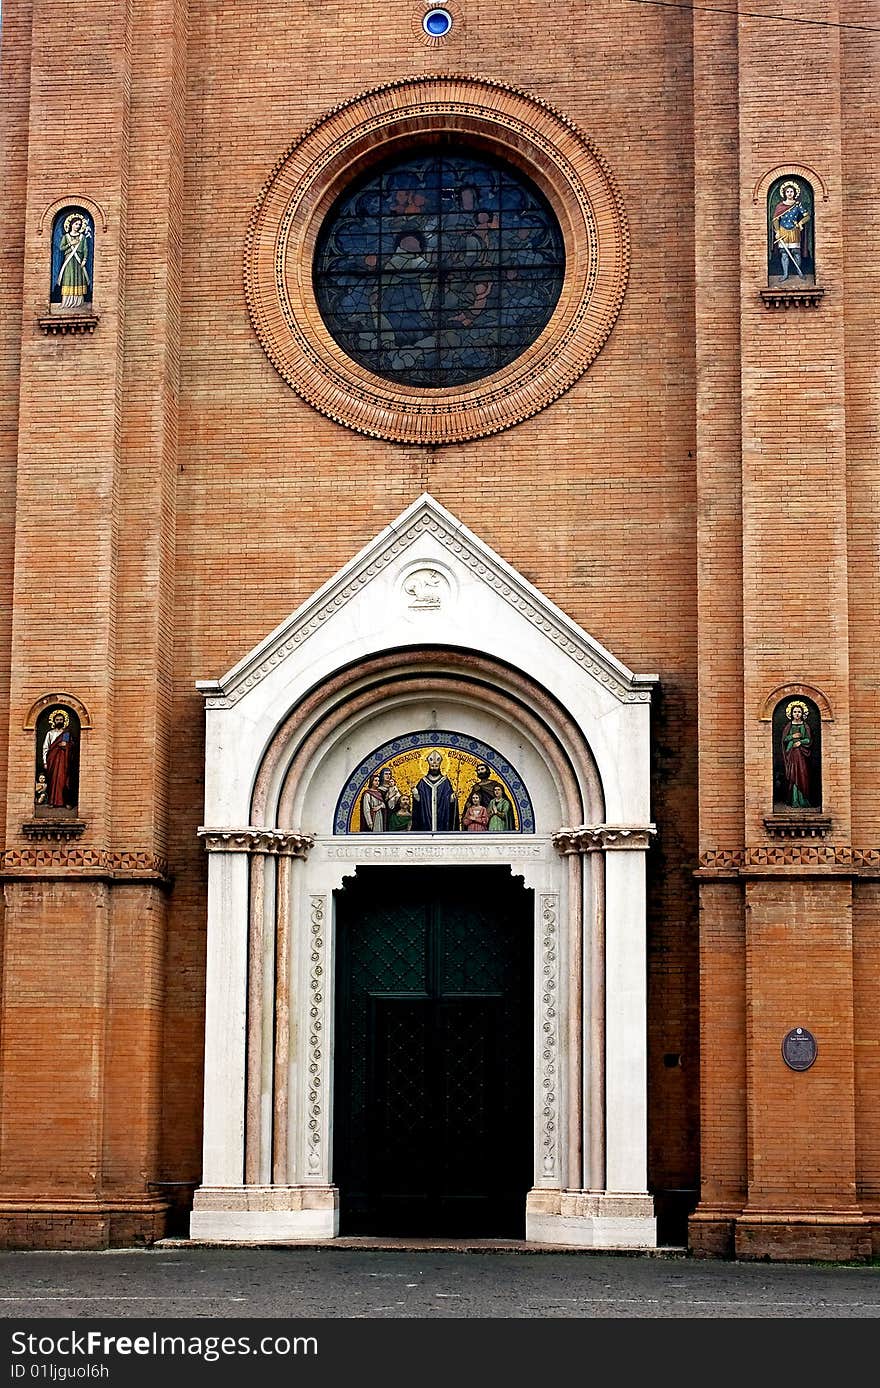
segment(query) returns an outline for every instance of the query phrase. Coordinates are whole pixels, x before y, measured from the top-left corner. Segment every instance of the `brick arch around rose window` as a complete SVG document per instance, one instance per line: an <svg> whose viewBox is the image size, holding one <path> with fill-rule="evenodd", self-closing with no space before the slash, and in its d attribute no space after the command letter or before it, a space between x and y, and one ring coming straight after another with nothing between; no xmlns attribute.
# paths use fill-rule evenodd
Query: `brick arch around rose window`
<svg viewBox="0 0 880 1388"><path fill-rule="evenodd" d="M244 262L245 300L258 340L283 379L318 411L360 433L399 442L437 444L489 436L520 422L555 401L586 371L610 335L623 302L630 262L630 237L623 201L611 169L593 142L570 119L541 99L500 82L475 77L438 75L400 79L352 98L318 120L281 155L260 191L247 234ZM328 327L315 294L314 256L328 216L347 192L385 163L407 157L416 145L424 151L450 149L459 157L493 162L533 186L559 226L564 244L564 275L555 309L530 345L480 378L434 388L384 378L347 353Z"/></svg>

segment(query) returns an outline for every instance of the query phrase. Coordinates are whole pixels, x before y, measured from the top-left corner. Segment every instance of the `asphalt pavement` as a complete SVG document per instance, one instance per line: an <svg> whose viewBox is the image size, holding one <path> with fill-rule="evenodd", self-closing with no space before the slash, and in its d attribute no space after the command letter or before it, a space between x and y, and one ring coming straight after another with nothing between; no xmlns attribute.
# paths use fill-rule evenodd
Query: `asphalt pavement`
<svg viewBox="0 0 880 1388"><path fill-rule="evenodd" d="M855 1319L880 1317L880 1265L834 1265L696 1260L680 1252L648 1255L486 1248L338 1246L209 1247L170 1240L147 1249L100 1252L0 1252L0 1318L194 1318L230 1322L240 1318L317 1319L709 1319Z"/></svg>

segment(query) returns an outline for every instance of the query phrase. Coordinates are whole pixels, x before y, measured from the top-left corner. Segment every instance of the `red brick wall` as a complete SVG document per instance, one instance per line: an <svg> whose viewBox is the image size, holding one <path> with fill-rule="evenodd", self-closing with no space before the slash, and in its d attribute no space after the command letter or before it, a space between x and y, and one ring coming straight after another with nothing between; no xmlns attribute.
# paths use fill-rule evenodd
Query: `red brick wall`
<svg viewBox="0 0 880 1388"><path fill-rule="evenodd" d="M663 671L655 815L662 823L663 869L654 873L651 918L652 999L651 1048L652 1152L659 1185L696 1185L696 996L694 891L689 873L696 851L694 461L690 82L687 16L622 4L604 10L600 28L584 27L581 15L554 17L554 45L533 41L546 20L540 5L521 5L516 17L472 10L446 49L431 50L378 10L363 9L353 27L345 5L304 12L294 29L284 6L267 6L259 26L237 6L213 7L190 25L189 70L201 74L190 90L184 258L180 472L178 479L178 651L175 720L182 734L172 787L173 861L193 885L193 903L172 905L173 934L196 968L200 959L203 867L193 835L201 784L200 703L192 682L221 673L426 488L632 668ZM533 419L492 439L433 450L376 442L346 431L317 415L280 380L259 348L244 308L239 272L244 229L265 177L294 137L333 103L396 76L455 69L514 83L552 102L584 129L610 161L630 217L634 269L620 318L600 357L573 390ZM176 1123L166 1146L168 1166L193 1157L189 1135ZM233 275L217 274L218 238L234 242ZM185 1102L176 1056L164 1082ZM688 1069L665 1068L664 1053L685 1053ZM634 601L633 555L646 556ZM251 96L256 87L263 93L258 115ZM185 1082L198 1088L195 1066ZM607 63L617 75L609 91Z"/></svg>
<svg viewBox="0 0 880 1388"><path fill-rule="evenodd" d="M93 1191L199 1180L206 864L195 832L202 819L203 711L194 681L220 675L426 489L633 669L662 677L654 718L653 814L660 829L649 872L649 1175L659 1191L702 1187L704 1209L721 1211L794 1186L791 1152L776 1137L783 1115L803 1140L829 1094L848 1155L835 1200L849 1199L853 1180L878 1205L880 1118L873 1105L877 892L858 887L850 939L847 886L820 874L747 888L735 875L704 881L698 953L697 856L767 845L770 735L760 706L776 685L804 680L822 689L835 714L824 730L826 795L834 845L880 845L875 655L879 633L876 276L852 230L869 221L876 153L876 53L853 32L732 17L615 1L553 10L536 1L462 11L447 43L430 49L402 15L377 6L211 3L94 4L87 13L39 0L32 6L7 0L3 17L4 285L23 311L0 322L0 581L15 600L11 627L0 612L0 681L10 681L6 844L19 848L31 801L32 737L22 726L34 698L60 688L84 700L95 726L83 739L83 847L168 858L175 882L166 909L153 883L6 884L11 917L4 968L7 1046L3 1085L9 1125L23 1103L72 1136L54 1144L51 1173L20 1131L0 1178L9 1195L32 1169L46 1185ZM280 379L258 344L245 308L241 266L248 219L275 160L328 107L390 79L443 70L502 80L548 100L593 138L618 181L632 232L632 272L621 314L597 361L566 395L530 420L492 438L433 450L366 439L319 416ZM765 207L754 185L786 160L816 168L818 262L826 295L820 309L767 310L762 303ZM35 229L54 199L87 194L107 212L107 231L96 231L96 331L92 337L46 338L35 324L47 296L47 233ZM789 1025L787 980L826 977L830 993L804 993L805 1024L820 1018L822 1068L802 1077L780 1072L777 1041ZM87 115L88 140L58 141L73 100ZM109 1018L104 1059L66 1061ZM82 993L100 914L105 972ZM138 1065L133 1144L127 1147L128 1064ZM797 126L779 119L779 88L797 89ZM870 22L870 4L852 0L850 22ZM135 1003L137 973L149 981L146 1001Z"/></svg>

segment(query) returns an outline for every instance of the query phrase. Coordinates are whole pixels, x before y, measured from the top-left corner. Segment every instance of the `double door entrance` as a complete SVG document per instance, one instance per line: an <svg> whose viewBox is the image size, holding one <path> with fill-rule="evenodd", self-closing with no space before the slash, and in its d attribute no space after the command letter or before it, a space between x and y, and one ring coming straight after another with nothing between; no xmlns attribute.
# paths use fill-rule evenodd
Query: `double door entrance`
<svg viewBox="0 0 880 1388"><path fill-rule="evenodd" d="M337 897L337 979L335 1048L334 1181L341 1192L341 1233L523 1237L526 1195L533 1182L533 1118L532 895L504 867L363 868Z"/></svg>

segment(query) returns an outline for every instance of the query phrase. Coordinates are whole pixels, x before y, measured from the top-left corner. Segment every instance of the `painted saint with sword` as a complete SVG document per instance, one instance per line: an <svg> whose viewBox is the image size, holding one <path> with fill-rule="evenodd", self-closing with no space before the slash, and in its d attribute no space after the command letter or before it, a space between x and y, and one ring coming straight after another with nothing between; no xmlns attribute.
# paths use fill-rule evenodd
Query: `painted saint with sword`
<svg viewBox="0 0 880 1388"><path fill-rule="evenodd" d="M793 180L785 180L779 186L778 200L772 211L771 253L778 246L780 261L780 273L783 280L793 273L803 279L807 271L805 263L809 258L807 235L804 229L810 220L811 213L803 203L799 184Z"/></svg>

